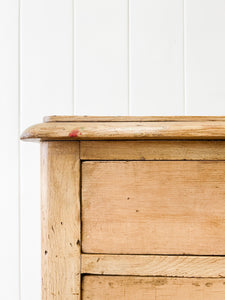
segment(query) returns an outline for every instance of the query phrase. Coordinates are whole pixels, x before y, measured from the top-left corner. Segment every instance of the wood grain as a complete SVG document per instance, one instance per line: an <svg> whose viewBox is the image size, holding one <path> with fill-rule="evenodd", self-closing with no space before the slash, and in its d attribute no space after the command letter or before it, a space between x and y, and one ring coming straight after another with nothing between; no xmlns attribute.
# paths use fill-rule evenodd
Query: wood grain
<svg viewBox="0 0 225 300"><path fill-rule="evenodd" d="M45 122L148 122L153 121L162 122L169 121L167 122L176 121L178 122L183 121L201 121L199 122L206 121L225 121L225 117L223 116L86 116L68 116L64 116L54 115L52 116L47 116L43 118L44 123Z"/></svg>
<svg viewBox="0 0 225 300"><path fill-rule="evenodd" d="M182 122L74 122L53 122L38 124L30 127L25 130L21 136L21 139L26 140L31 140L35 139L42 140L123 140L167 139L225 139L225 121L211 121L193 122L195 121L186 122L180 121Z"/></svg>
<svg viewBox="0 0 225 300"><path fill-rule="evenodd" d="M183 277L225 277L225 257L217 256L184 256L138 255L111 255L89 254L82 254L82 267L81 272L86 274L117 275L127 275L150 276L160 276Z"/></svg>
<svg viewBox="0 0 225 300"><path fill-rule="evenodd" d="M42 154L42 211L42 300L56 299L69 300L80 300L80 205L80 174L79 147L79 142L45 142L41 144Z"/></svg>
<svg viewBox="0 0 225 300"><path fill-rule="evenodd" d="M114 276L84 276L82 283L82 288L83 292L82 299L85 300L89 299L94 300L109 300L113 299L128 300L182 300L224 300L225 296L225 279L217 279L183 278L156 277Z"/></svg>
<svg viewBox="0 0 225 300"><path fill-rule="evenodd" d="M225 187L224 183L225 173L225 161L157 161L91 162L82 162L82 249L84 253L121 254L174 254L225 255L225 210L224 201Z"/></svg>
<svg viewBox="0 0 225 300"><path fill-rule="evenodd" d="M160 140L156 141L80 141L80 156L82 160L225 160L225 141L163 141Z"/></svg>

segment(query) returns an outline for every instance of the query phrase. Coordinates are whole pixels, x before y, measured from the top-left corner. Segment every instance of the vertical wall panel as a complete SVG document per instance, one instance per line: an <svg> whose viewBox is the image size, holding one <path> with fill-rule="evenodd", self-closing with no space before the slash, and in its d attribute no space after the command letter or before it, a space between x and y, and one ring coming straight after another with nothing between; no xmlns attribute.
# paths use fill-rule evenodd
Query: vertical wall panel
<svg viewBox="0 0 225 300"><path fill-rule="evenodd" d="M21 129L25 129L28 126L35 123L42 122L43 115L60 114L73 114L73 78L72 74L73 66L73 55L72 51L73 39L73 9L72 0L47 0L49 1L41 0L37 1L33 0L21 0L21 113ZM39 144L23 143L21 145L21 218L22 222L21 227L21 251L22 255L21 263L22 271L21 275L22 289L22 300L40 300L40 242L40 189Z"/></svg>
<svg viewBox="0 0 225 300"><path fill-rule="evenodd" d="M75 112L80 115L84 114L93 115L126 115L128 112L128 0L77 0L75 7L75 67L76 71L75 78Z"/></svg>
<svg viewBox="0 0 225 300"><path fill-rule="evenodd" d="M137 0L130 0L130 110L132 115L180 115L184 113L183 66L183 0Z"/></svg>
<svg viewBox="0 0 225 300"><path fill-rule="evenodd" d="M225 0L185 0L185 42L186 46L185 65L186 73L185 71L186 83L185 89L186 93L187 113L189 115L225 115Z"/></svg>
<svg viewBox="0 0 225 300"><path fill-rule="evenodd" d="M0 3L0 90L0 102L1 116L0 120L1 136L0 175L1 189L0 212L0 234L1 238L0 257L0 278L1 294L0 298L6 300L19 300L19 219L18 221L19 188L18 173L19 175L18 144L19 131L18 126L19 122L18 115L19 104L18 99L18 0L2 0Z"/></svg>

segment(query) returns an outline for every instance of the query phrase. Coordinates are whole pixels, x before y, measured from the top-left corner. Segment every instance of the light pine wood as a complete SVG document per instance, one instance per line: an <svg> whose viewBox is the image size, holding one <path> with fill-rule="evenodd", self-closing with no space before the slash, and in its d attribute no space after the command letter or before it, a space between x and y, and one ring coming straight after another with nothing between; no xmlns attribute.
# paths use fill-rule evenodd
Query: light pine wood
<svg viewBox="0 0 225 300"><path fill-rule="evenodd" d="M82 254L82 267L81 272L89 274L114 275L127 275L150 276L192 277L225 277L225 257L217 256L170 256L162 255L164 256L156 255L111 255L89 254Z"/></svg>
<svg viewBox="0 0 225 300"><path fill-rule="evenodd" d="M218 121L225 121L225 117L223 116L60 116L55 115L51 116L48 116L44 117L43 121L46 122L104 122L144 122L155 121L159 122L164 121L179 121L177 122L184 121Z"/></svg>
<svg viewBox="0 0 225 300"><path fill-rule="evenodd" d="M79 142L43 142L41 145L42 179L41 183L42 191L42 300L56 299L67 300L80 300L80 245L81 241L80 234L80 173Z"/></svg>
<svg viewBox="0 0 225 300"><path fill-rule="evenodd" d="M53 116L45 118L45 123L30 127L21 135L24 140L41 140L42 193L42 300L119 299L190 300L225 300L225 209L224 203L225 187L225 140L225 117L61 117ZM79 209L82 198L82 213Z"/></svg>
<svg viewBox="0 0 225 300"><path fill-rule="evenodd" d="M180 278L158 277L151 277L107 276L84 276L82 283L83 295L82 299L85 300L91 299L92 300L110 300L114 299L127 300L198 300L225 300L225 279L213 279L209 278L205 279L195 278Z"/></svg>
<svg viewBox="0 0 225 300"><path fill-rule="evenodd" d="M26 140L106 140L135 140L158 139L225 139L225 121L193 121L169 122L163 121L165 122L53 122L38 124L28 128L21 134L21 139Z"/></svg>
<svg viewBox="0 0 225 300"><path fill-rule="evenodd" d="M156 141L80 141L80 156L82 160L225 160L225 141L163 141Z"/></svg>
<svg viewBox="0 0 225 300"><path fill-rule="evenodd" d="M121 254L176 254L225 255L225 207L224 203L225 187L224 183L225 173L225 161L157 161L93 162L82 163L82 248L84 253Z"/></svg>

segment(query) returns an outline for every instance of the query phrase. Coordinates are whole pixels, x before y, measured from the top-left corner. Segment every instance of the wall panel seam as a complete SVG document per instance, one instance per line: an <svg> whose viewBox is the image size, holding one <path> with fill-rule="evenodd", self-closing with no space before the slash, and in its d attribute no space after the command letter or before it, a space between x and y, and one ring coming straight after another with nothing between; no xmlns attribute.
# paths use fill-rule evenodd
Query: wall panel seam
<svg viewBox="0 0 225 300"><path fill-rule="evenodd" d="M72 83L72 114L75 114L75 108L76 110L75 103L74 91L75 89L74 71L75 69L75 22L74 18L75 12L75 6L74 1L77 1L75 0L71 0L72 2L72 35L72 67L71 65L72 73L72 79L71 77Z"/></svg>
<svg viewBox="0 0 225 300"><path fill-rule="evenodd" d="M19 300L21 300L21 269L22 262L21 261L22 256L21 255L21 153L20 142L21 144L19 137L20 137L21 125L21 1L23 0L18 0L18 20L17 24L18 28L17 35L18 33L18 53L17 57L18 61L18 68L17 72L18 80L18 99L15 101L18 101L18 155L17 153L18 160L18 236L18 267L18 273L19 295Z"/></svg>
<svg viewBox="0 0 225 300"><path fill-rule="evenodd" d="M131 17L130 10L130 0L127 0L127 17L128 15L127 26L128 26L127 33L128 37L127 38L127 47L128 47L127 51L128 59L127 57L128 67L128 115L131 115L130 98L130 92L131 90L130 85L130 81L131 75L130 77L131 63L131 51L130 47L131 31L131 22L130 15Z"/></svg>
<svg viewBox="0 0 225 300"><path fill-rule="evenodd" d="M186 20L186 0L183 0L183 92L184 110L184 115L188 114L187 113L187 105L186 88L186 70L187 72L186 63L187 63L186 56L186 45L187 47L186 38L187 31Z"/></svg>

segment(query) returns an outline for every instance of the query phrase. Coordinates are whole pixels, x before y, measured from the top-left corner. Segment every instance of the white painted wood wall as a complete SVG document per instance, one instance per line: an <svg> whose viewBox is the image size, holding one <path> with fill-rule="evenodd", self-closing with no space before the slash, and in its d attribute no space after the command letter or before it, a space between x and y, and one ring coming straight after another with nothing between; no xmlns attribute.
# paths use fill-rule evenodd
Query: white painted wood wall
<svg viewBox="0 0 225 300"><path fill-rule="evenodd" d="M102 115L225 115L225 0L37 0L0 0L0 68L1 148L1 168L0 231L1 237L0 264L1 300L40 300L40 258L39 145L30 143L20 143L18 139L19 133L28 126L42 121L42 116L55 114Z"/></svg>

